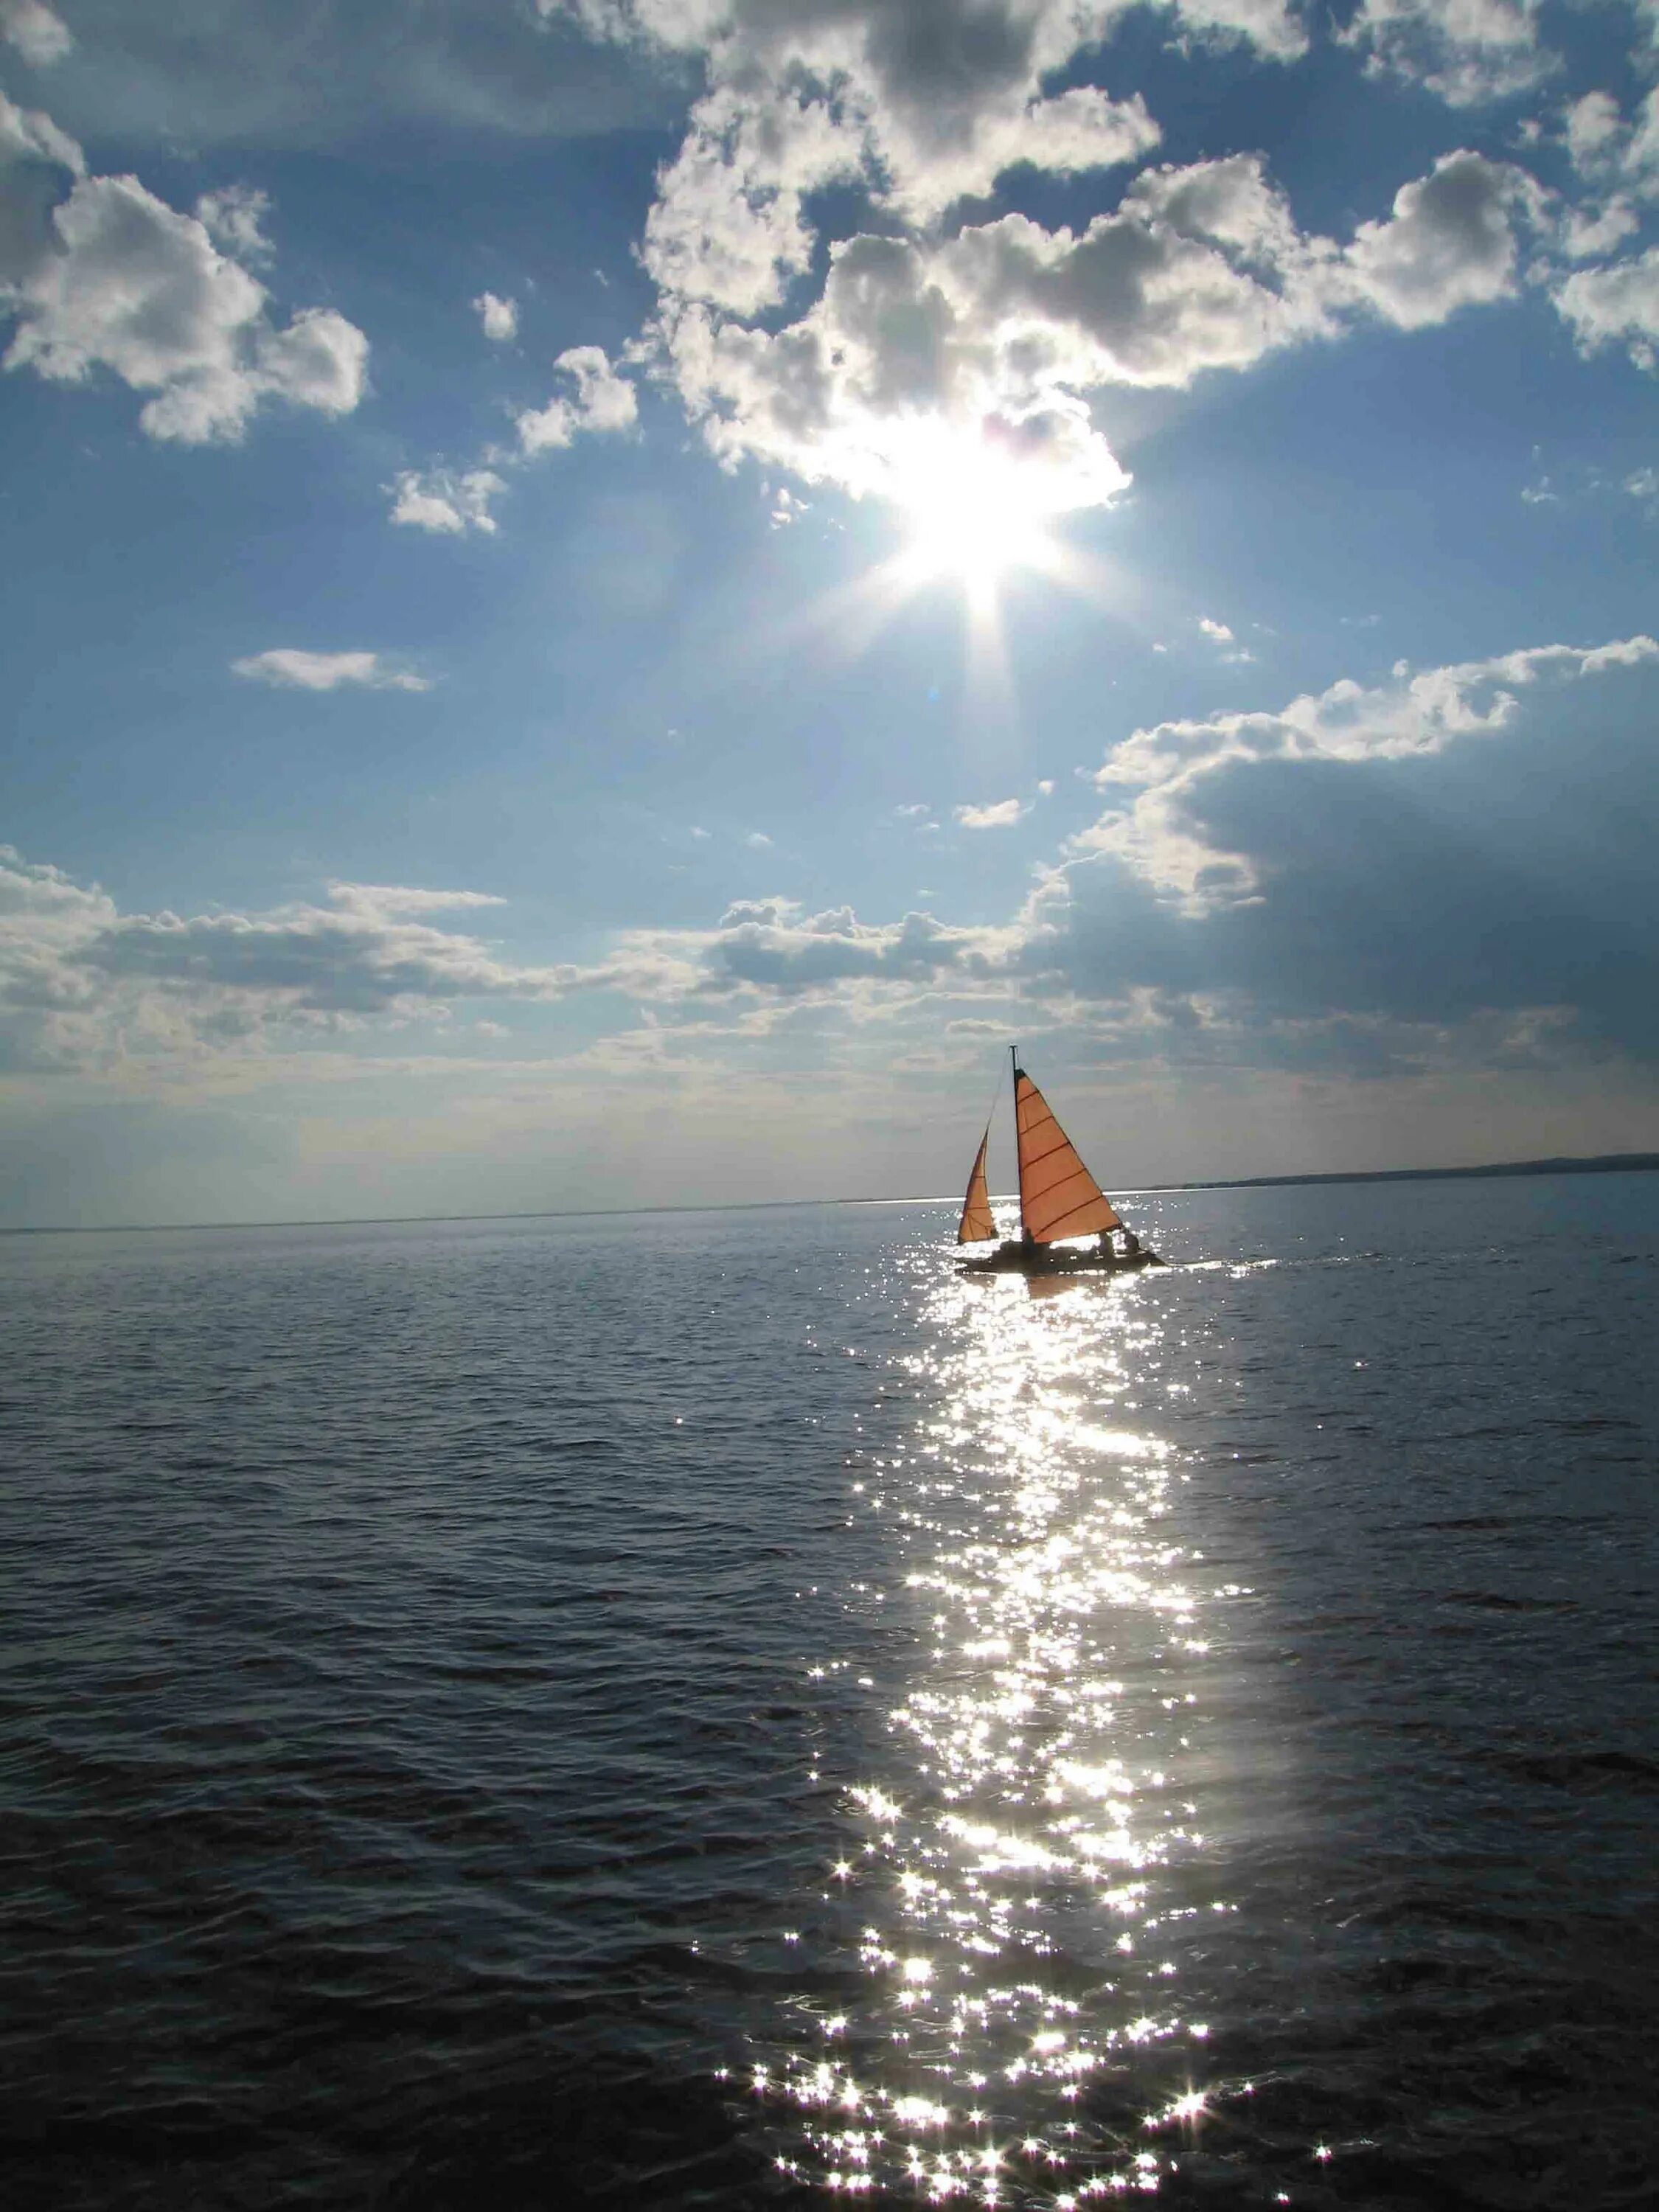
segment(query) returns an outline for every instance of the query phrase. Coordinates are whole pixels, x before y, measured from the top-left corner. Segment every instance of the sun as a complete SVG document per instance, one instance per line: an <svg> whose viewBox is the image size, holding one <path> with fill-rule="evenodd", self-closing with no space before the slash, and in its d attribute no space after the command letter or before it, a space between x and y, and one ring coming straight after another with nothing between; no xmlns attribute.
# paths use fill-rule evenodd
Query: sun
<svg viewBox="0 0 1659 2212"><path fill-rule="evenodd" d="M1018 416L1001 409L910 414L862 425L842 479L859 499L869 495L897 520L900 543L886 557L805 604L794 618L798 634L833 636L837 650L856 659L907 608L942 585L953 587L962 604L965 647L964 691L976 714L1018 713L1006 620L1009 580L1024 571L1109 615L1120 615L1133 592L1120 564L1060 526L1082 512L1110 510L1131 482L1083 406L1053 403Z"/></svg>
<svg viewBox="0 0 1659 2212"><path fill-rule="evenodd" d="M911 423L890 458L888 495L905 519L906 544L899 561L909 578L918 582L936 577L956 577L969 588L991 586L1010 570L1023 568L1052 571L1060 556L1050 526L1066 501L1058 496L1054 474L988 430L933 420Z"/></svg>

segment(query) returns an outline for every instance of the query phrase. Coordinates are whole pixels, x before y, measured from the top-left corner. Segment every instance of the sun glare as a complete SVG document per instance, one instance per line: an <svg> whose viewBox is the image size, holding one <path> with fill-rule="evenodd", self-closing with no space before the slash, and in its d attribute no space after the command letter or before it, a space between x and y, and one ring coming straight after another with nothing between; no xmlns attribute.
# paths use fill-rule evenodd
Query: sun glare
<svg viewBox="0 0 1659 2212"><path fill-rule="evenodd" d="M971 586L988 586L1013 568L1051 568L1059 552L1048 528L1057 511L1052 472L980 433L936 422L913 425L892 463L890 495L906 517L908 541L902 560L915 579L955 575Z"/></svg>

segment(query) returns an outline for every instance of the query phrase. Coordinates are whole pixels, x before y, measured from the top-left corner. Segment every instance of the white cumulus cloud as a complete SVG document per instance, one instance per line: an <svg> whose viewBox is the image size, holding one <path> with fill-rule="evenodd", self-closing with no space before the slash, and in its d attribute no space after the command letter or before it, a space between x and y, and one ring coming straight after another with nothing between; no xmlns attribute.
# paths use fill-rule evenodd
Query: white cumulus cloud
<svg viewBox="0 0 1659 2212"><path fill-rule="evenodd" d="M1638 366L1651 370L1659 366L1659 247L1651 247L1636 258L1572 273L1562 283L1554 294L1557 308L1572 327L1581 349L1589 353L1611 343L1623 343Z"/></svg>
<svg viewBox="0 0 1659 2212"><path fill-rule="evenodd" d="M263 196L230 191L208 196L196 215L177 211L131 176L88 176L79 149L43 116L25 116L5 102L0 108L0 159L22 175L0 228L0 275L10 278L0 304L16 321L3 366L75 385L103 369L148 398L138 419L149 436L192 444L240 439L254 411L271 398L338 416L353 410L364 391L368 347L364 334L334 309L305 309L280 326L270 318L269 293L236 255L238 247L262 250Z"/></svg>
<svg viewBox="0 0 1659 2212"><path fill-rule="evenodd" d="M472 306L479 316L483 333L488 339L499 343L509 342L516 337L519 326L519 312L516 301L486 291L473 301Z"/></svg>
<svg viewBox="0 0 1659 2212"><path fill-rule="evenodd" d="M1559 58L1540 42L1538 0L1365 0L1340 36L1364 52L1370 71L1419 84L1454 106L1468 107L1528 91L1559 67Z"/></svg>
<svg viewBox="0 0 1659 2212"><path fill-rule="evenodd" d="M204 194L198 200L195 213L217 246L245 263L258 264L271 258L274 250L262 227L271 204L268 193L246 185L233 185Z"/></svg>
<svg viewBox="0 0 1659 2212"><path fill-rule="evenodd" d="M981 830L1012 826L1019 822L1029 810L1017 797L981 805L960 805L953 810L953 817L961 827L972 830Z"/></svg>
<svg viewBox="0 0 1659 2212"><path fill-rule="evenodd" d="M1478 153L1462 149L1441 157L1430 174L1400 188L1388 219L1361 224L1346 255L1346 264L1363 297L1379 312L1407 330L1438 323L1460 308L1506 298L1515 292L1517 255L1515 215L1539 208L1542 195L1534 179L1512 165L1495 163Z"/></svg>
<svg viewBox="0 0 1659 2212"><path fill-rule="evenodd" d="M569 349L556 357L556 365L575 386L571 396L555 395L543 409L522 411L515 419L521 448L526 456L569 446L579 434L616 433L631 428L637 420L637 398L633 383L613 368L604 349L596 345Z"/></svg>
<svg viewBox="0 0 1659 2212"><path fill-rule="evenodd" d="M917 424L943 426L970 453L988 438L1043 463L1054 511L1112 500L1128 480L1089 416L1087 393L1109 383L1182 385L1208 367L1243 366L1273 347L1331 326L1316 276L1337 249L1301 237L1257 162L1206 163L1137 180L1118 210L1077 234L1012 216L994 224L962 222L962 204L1022 163L1057 177L1140 165L1161 136L1143 100L1087 83L1052 90L1053 74L1103 40L1125 9L1122 0L937 0L919 7L869 0L543 0L544 12L571 13L596 33L700 53L708 77L678 154L662 169L641 254L659 291L659 356L714 453L728 465L748 457L857 492L892 490L908 466ZM1267 59L1292 60L1308 46L1299 9L1274 0L1181 0L1171 10L1185 38L1243 41ZM799 295L823 260L811 196L833 182L860 193L872 218L861 234L832 241L817 300Z"/></svg>
<svg viewBox="0 0 1659 2212"><path fill-rule="evenodd" d="M407 471L399 473L390 488L394 497L390 518L394 524L418 528L436 534L495 533L498 526L489 503L507 489L503 477L488 469L475 469L457 473L439 470L424 472Z"/></svg>

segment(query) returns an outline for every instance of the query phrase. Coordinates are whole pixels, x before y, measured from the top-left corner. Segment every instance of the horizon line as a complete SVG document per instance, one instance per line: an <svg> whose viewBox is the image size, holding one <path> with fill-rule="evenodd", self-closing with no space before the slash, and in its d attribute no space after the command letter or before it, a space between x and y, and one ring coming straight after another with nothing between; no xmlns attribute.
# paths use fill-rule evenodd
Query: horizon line
<svg viewBox="0 0 1659 2212"><path fill-rule="evenodd" d="M626 1218L708 1212L787 1210L817 1206L956 1206L960 1202L950 1194L921 1194L879 1198L828 1197L632 1206L544 1208L453 1213L137 1223L0 1224L0 1236L136 1234L360 1226L440 1225L494 1221ZM1544 1157L1456 1166L1309 1170L1285 1175L1206 1179L1177 1183L1116 1187L1127 1197L1176 1194L1209 1189L1250 1189L1377 1182L1473 1179L1556 1173L1638 1172L1659 1170L1659 1152L1644 1152ZM1009 1203L1018 1194L1005 1192L992 1202Z"/></svg>

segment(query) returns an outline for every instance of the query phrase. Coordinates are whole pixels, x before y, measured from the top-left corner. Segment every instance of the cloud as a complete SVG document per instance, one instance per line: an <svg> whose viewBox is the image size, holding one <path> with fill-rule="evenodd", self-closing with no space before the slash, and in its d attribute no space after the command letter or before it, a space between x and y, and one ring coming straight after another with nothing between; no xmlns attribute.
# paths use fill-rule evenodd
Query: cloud
<svg viewBox="0 0 1659 2212"><path fill-rule="evenodd" d="M775 899L735 905L715 930L634 933L582 988L623 972L672 1020L762 1018L768 1006L837 1005L855 1022L909 1023L921 1036L996 1004L1072 1036L1093 1061L1262 1068L1370 1079L1447 1066L1514 1072L1625 1056L1659 1064L1659 886L1650 864L1656 816L1650 733L1659 706L1659 642L1639 636L1599 647L1539 647L1362 685L1348 678L1272 714L1230 714L1134 732L1102 770L1102 787L1119 801L1004 925L956 927L923 913L886 923Z"/></svg>
<svg viewBox="0 0 1659 2212"><path fill-rule="evenodd" d="M1572 273L1557 289L1553 296L1559 312L1572 327L1580 348L1587 355L1611 343L1624 343L1636 364L1647 370L1659 368L1659 247L1650 247L1639 257Z"/></svg>
<svg viewBox="0 0 1659 2212"><path fill-rule="evenodd" d="M754 460L812 483L896 497L943 443L969 469L991 448L1022 458L1046 513L1110 503L1128 479L1090 412L1092 396L1116 386L1182 389L1204 374L1247 369L1277 349L1341 335L1372 314L1414 329L1515 293L1518 219L1540 219L1544 195L1522 170L1465 150L1400 188L1389 216L1362 223L1350 243L1306 232L1255 155L1139 170L1109 210L1072 228L976 206L1010 169L1025 163L1051 178L1095 176L1143 163L1161 137L1145 106L1090 83L1052 87L1127 10L1056 0L938 0L904 9L870 0L540 0L599 36L700 58L707 78L678 152L660 171L640 255L658 290L655 362L724 465ZM1417 76L1454 100L1543 70L1531 7L1512 0L1369 0L1350 29L1377 68ZM1292 61L1309 46L1301 10L1268 0L1185 0L1170 10L1180 39L1238 41L1262 61ZM825 237L819 229L828 186L863 212L852 235ZM556 404L549 428L562 441L568 419Z"/></svg>
<svg viewBox="0 0 1659 2212"><path fill-rule="evenodd" d="M1048 471L1053 511L1110 501L1128 480L1090 420L1085 393L1111 383L1181 386L1206 368L1246 365L1275 345L1330 327L1314 273L1337 249L1303 239L1256 161L1206 163L1137 179L1118 209L1076 235L1019 217L963 224L961 204L1021 163L1057 178L1139 163L1160 137L1139 97L1119 101L1094 84L1048 90L1052 76L1101 37L1121 10L1048 0L945 0L912 9L830 0L682 8L642 0L572 0L571 12L599 34L702 54L709 80L678 155L662 170L641 255L659 292L659 358L720 459L752 458L857 492L890 490L902 477L917 422L945 423L969 453L988 440L1018 448ZM1272 59L1293 59L1308 44L1297 12L1273 0L1212 0L1174 9L1186 37L1236 39ZM832 183L851 187L869 207L865 229L823 246L813 218L815 196ZM826 273L816 301L794 295L820 266Z"/></svg>
<svg viewBox="0 0 1659 2212"><path fill-rule="evenodd" d="M1255 155L1145 171L1084 230L1048 229L1024 214L963 226L948 236L860 235L830 245L821 293L791 321L754 323L727 301L665 286L656 331L665 367L711 449L728 466L749 458L853 491L898 496L942 431L966 467L989 446L1022 459L1049 512L1110 502L1129 481L1089 414L1089 395L1116 386L1182 389L1203 374L1246 369L1275 349L1338 337L1370 313L1414 329L1516 291L1517 220L1541 213L1542 191L1522 170L1461 150L1399 190L1389 216L1362 224L1349 246L1299 230L1288 202Z"/></svg>
<svg viewBox="0 0 1659 2212"><path fill-rule="evenodd" d="M502 907L507 902L497 895L463 890L436 890L410 886L376 884L337 881L328 884L329 899L337 907L383 919L444 911L469 911Z"/></svg>
<svg viewBox="0 0 1659 2212"><path fill-rule="evenodd" d="M637 397L633 382L613 368L604 348L581 345L560 354L555 365L574 388L569 394L555 394L542 409L520 411L515 417L517 453L490 449L489 464L459 471L444 469L400 471L392 485L392 521L439 534L495 533L498 526L489 503L508 488L501 470L520 467L545 452L565 449L583 434L617 434L632 428L637 419Z"/></svg>
<svg viewBox="0 0 1659 2212"><path fill-rule="evenodd" d="M197 202L196 215L216 243L243 263L258 264L269 260L275 251L263 230L264 219L270 211L270 198L263 191L245 185L233 185L204 195Z"/></svg>
<svg viewBox="0 0 1659 2212"><path fill-rule="evenodd" d="M422 692L432 688L429 680L414 673L389 667L377 653L368 651L320 653L293 648L274 648L235 660L230 665L235 675L276 687L324 692L344 687Z"/></svg>
<svg viewBox="0 0 1659 2212"><path fill-rule="evenodd" d="M684 101L676 70L630 68L626 57L535 17L529 7L485 9L467 0L237 0L233 11L221 0L61 0L76 30L76 50L60 71L61 100L72 104L77 128L100 144L192 150L227 146L337 150L398 127L465 132L473 142L495 132L534 140L665 126ZM37 11L27 0L0 0L0 25Z"/></svg>
<svg viewBox="0 0 1659 2212"><path fill-rule="evenodd" d="M1616 195L1599 208L1581 205L1564 209L1559 239L1559 248L1568 259L1577 262L1594 258L1612 252L1640 226L1640 216L1628 199Z"/></svg>
<svg viewBox="0 0 1659 2212"><path fill-rule="evenodd" d="M597 345L569 349L556 357L556 365L576 386L574 397L554 396L540 410L525 410L516 417L520 448L526 456L569 446L580 434L614 434L631 428L637 420L637 398L632 381L615 372L604 349Z"/></svg>
<svg viewBox="0 0 1659 2212"><path fill-rule="evenodd" d="M1659 643L1639 636L1595 649L1548 646L1413 674L1401 664L1389 684L1368 688L1345 678L1319 695L1297 697L1278 713L1230 714L1137 730L1113 750L1094 780L1103 791L1133 795L1074 841L1074 850L1111 853L1161 895L1170 896L1192 914L1258 897L1263 889L1261 871L1248 854L1218 845L1205 811L1206 794L1215 777L1270 762L1360 763L1434 755L1472 737L1491 737L1509 728L1521 714L1524 695L1659 660Z"/></svg>
<svg viewBox="0 0 1659 2212"><path fill-rule="evenodd" d="M364 391L368 347L364 334L333 309L304 309L279 328L270 319L267 290L234 253L218 250L210 220L223 244L257 243L263 196L230 191L208 197L197 216L179 213L131 176L88 176L79 149L43 116L23 116L8 103L0 106L0 154L23 173L24 194L0 228L1 275L10 278L0 304L17 323L3 366L31 368L48 380L79 385L102 368L149 398L138 420L149 436L192 444L240 439L253 412L271 398L337 416L353 410ZM63 198L46 181L52 173L73 179Z"/></svg>
<svg viewBox="0 0 1659 2212"><path fill-rule="evenodd" d="M1218 642L1230 643L1234 641L1234 634L1231 627L1224 623L1208 617L1200 617L1198 626L1204 635Z"/></svg>
<svg viewBox="0 0 1659 2212"><path fill-rule="evenodd" d="M1251 156L1139 178L1113 216L1099 217L1082 234L1048 230L1021 215L964 228L943 241L861 235L831 246L823 294L797 320L779 329L749 327L695 301L667 298L659 327L666 357L689 410L723 462L752 457L856 492L901 492L921 457L919 425L944 424L966 466L987 447L1016 457L1048 487L1042 503L1054 512L1111 501L1129 481L1090 417L1085 393L1110 385L1182 387L1206 369L1243 367L1274 347L1333 329L1327 296L1337 249L1298 236L1286 205Z"/></svg>
<svg viewBox="0 0 1659 2212"><path fill-rule="evenodd" d="M328 1026L434 1012L457 1000L482 998L552 999L583 983L580 969L514 963L473 936L434 923L431 915L466 915L502 903L487 893L337 883L322 906L301 902L261 913L122 915L106 894L0 847L0 1066L116 1071L131 1062L258 1049L267 1033L286 1029L301 1036Z"/></svg>
<svg viewBox="0 0 1659 2212"><path fill-rule="evenodd" d="M928 222L963 194L988 192L999 172L1027 158L1062 173L1117 162L1143 152L1157 134L1138 100L1116 104L1091 87L1047 97L1042 81L1104 30L1110 9L1073 9L1066 0L944 0L909 9L825 0L779 8L752 0L712 7L580 0L569 10L601 35L702 54L710 82L677 161L665 172L658 224L647 240L660 281L683 290L690 257L751 289L719 293L726 305L759 304L771 268L801 266L803 193L836 177L866 177L886 205L909 221ZM1282 7L1220 4L1182 12L1200 29L1255 28L1287 52L1300 50L1300 36Z"/></svg>
<svg viewBox="0 0 1659 2212"><path fill-rule="evenodd" d="M1361 295L1376 310L1407 330L1439 323L1461 308L1507 298L1515 293L1517 250L1513 218L1517 210L1538 209L1542 195L1534 179L1511 165L1494 163L1479 154L1463 149L1439 158L1430 174L1400 188L1387 221L1361 223L1345 259Z"/></svg>
<svg viewBox="0 0 1659 2212"><path fill-rule="evenodd" d="M953 817L960 826L971 830L981 830L1015 825L1030 810L1017 797L981 805L963 805L953 809Z"/></svg>
<svg viewBox="0 0 1659 2212"><path fill-rule="evenodd" d="M32 66L41 69L64 58L71 50L75 43L68 27L43 0L0 0L0 35Z"/></svg>
<svg viewBox="0 0 1659 2212"><path fill-rule="evenodd" d="M726 1070L763 1041L830 1020L927 1053L951 1023L1020 1018L1096 1065L1250 1069L1368 1079L1439 1067L1504 1072L1659 1060L1659 899L1651 732L1659 723L1659 641L1639 635L1599 647L1541 646L1363 684L1347 678L1271 713L1231 713L1135 731L1111 752L1097 778L1107 808L1005 921L958 926L926 911L872 921L843 905L811 912L781 895L735 902L714 927L630 929L586 963L515 961L471 932L489 894L337 883L324 899L259 912L125 915L98 888L0 854L0 1052L9 1067L76 1070L131 1089L150 1070L252 1061L368 1025L430 1019L471 1003L591 998L605 1022L645 1018L662 1031L642 1057L659 1067L668 1035Z"/></svg>
<svg viewBox="0 0 1659 2212"><path fill-rule="evenodd" d="M715 932L637 933L624 940L618 958L630 952L642 972L654 967L675 997L755 990L790 998L834 991L848 983L913 986L958 972L969 978L992 975L1016 945L1013 933L981 928L952 928L924 914L908 914L899 922L884 925L861 924L849 907L807 915L793 901L739 902L730 908Z"/></svg>
<svg viewBox="0 0 1659 2212"><path fill-rule="evenodd" d="M1593 90L1568 106L1563 118L1563 135L1571 164L1583 174L1593 175L1602 170L1623 132L1619 103L1605 91Z"/></svg>
<svg viewBox="0 0 1659 2212"><path fill-rule="evenodd" d="M471 302L479 316L483 333L488 339L499 343L509 342L516 337L519 326L519 312L516 301L486 291Z"/></svg>
<svg viewBox="0 0 1659 2212"><path fill-rule="evenodd" d="M1421 86L1453 106L1468 107L1517 95L1535 87L1560 66L1558 57L1539 44L1538 0L1365 0L1345 30L1336 35L1364 52L1369 74L1391 76Z"/></svg>
<svg viewBox="0 0 1659 2212"><path fill-rule="evenodd" d="M418 528L437 534L495 533L499 526L489 510L491 501L507 489L505 479L489 469L479 468L456 473L442 470L400 471L389 489L394 496L390 518L394 524Z"/></svg>

